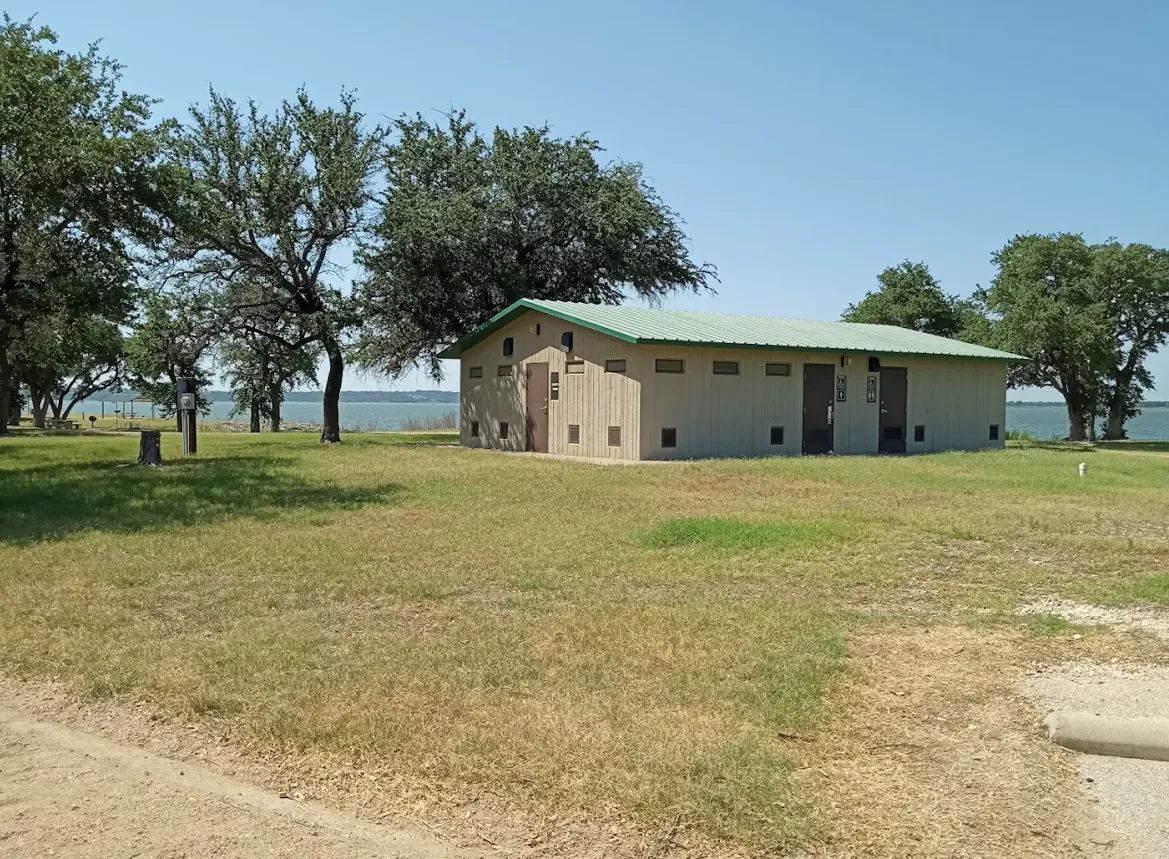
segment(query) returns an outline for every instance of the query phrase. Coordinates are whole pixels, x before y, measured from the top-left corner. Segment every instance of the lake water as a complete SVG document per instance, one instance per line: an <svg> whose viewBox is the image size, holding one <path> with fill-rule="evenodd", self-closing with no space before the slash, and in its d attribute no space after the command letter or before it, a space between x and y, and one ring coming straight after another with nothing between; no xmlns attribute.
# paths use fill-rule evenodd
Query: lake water
<svg viewBox="0 0 1169 859"><path fill-rule="evenodd" d="M437 418L457 411L457 403L363 403L342 401L340 405L341 426L348 430L399 430L411 418ZM1027 432L1036 439L1067 437L1067 415L1062 405L1055 404L1048 406L1007 406L1007 430ZM1128 423L1128 435L1133 440L1169 440L1169 408L1150 408ZM282 414L286 421L320 424L322 405L318 402L290 402L283 405ZM224 402L212 403L211 420L228 420L231 404ZM101 402L86 401L73 412L101 414ZM137 414L149 416L149 406L139 403L133 405ZM106 402L106 415L112 414L114 404Z"/></svg>
<svg viewBox="0 0 1169 859"><path fill-rule="evenodd" d="M1066 438L1068 430L1067 413L1062 403L1049 406L1007 406L1007 427L1009 431L1029 432L1035 439ZM1125 424L1128 436L1131 440L1169 440L1169 408L1158 407L1147 409Z"/></svg>

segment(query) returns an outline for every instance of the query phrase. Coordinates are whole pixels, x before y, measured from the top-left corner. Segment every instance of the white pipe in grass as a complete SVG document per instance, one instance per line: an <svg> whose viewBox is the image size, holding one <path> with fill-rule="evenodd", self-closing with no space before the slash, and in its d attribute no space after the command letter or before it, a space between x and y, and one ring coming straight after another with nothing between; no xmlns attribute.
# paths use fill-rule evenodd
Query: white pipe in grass
<svg viewBox="0 0 1169 859"><path fill-rule="evenodd" d="M1053 712L1044 721L1052 741L1066 748L1086 754L1126 757L1169 762L1169 718L1120 718L1103 716L1084 712Z"/></svg>

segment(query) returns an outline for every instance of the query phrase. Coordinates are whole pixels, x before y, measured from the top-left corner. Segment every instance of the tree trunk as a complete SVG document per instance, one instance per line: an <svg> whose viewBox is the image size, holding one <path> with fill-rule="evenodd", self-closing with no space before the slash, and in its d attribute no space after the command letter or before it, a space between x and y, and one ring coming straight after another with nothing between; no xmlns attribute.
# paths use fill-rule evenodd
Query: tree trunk
<svg viewBox="0 0 1169 859"><path fill-rule="evenodd" d="M46 421L46 414L48 410L48 396L46 392L36 390L30 386L29 390L30 396L30 406L33 417L33 426L44 430Z"/></svg>
<svg viewBox="0 0 1169 859"><path fill-rule="evenodd" d="M1129 362L1119 371L1113 373L1113 384L1107 403L1107 417L1104 429L1104 439L1109 440L1118 440L1126 438L1126 434L1124 425L1127 415L1132 382L1132 367L1136 362L1131 357Z"/></svg>
<svg viewBox="0 0 1169 859"><path fill-rule="evenodd" d="M1067 403L1067 409L1069 424L1069 428L1068 437L1069 441L1085 441L1086 420L1080 407L1069 400Z"/></svg>
<svg viewBox="0 0 1169 859"><path fill-rule="evenodd" d="M1108 416L1103 437L1106 440L1120 440L1128 438L1124 427L1124 406L1115 397L1110 404Z"/></svg>
<svg viewBox="0 0 1169 859"><path fill-rule="evenodd" d="M283 392L281 386L275 385L270 387L270 430L274 433L280 432L281 414L281 409L283 397Z"/></svg>
<svg viewBox="0 0 1169 859"><path fill-rule="evenodd" d="M323 398L323 425L321 439L322 443L340 443L339 412L339 397L343 381L344 363L340 344L333 336L327 336L323 342L329 361L329 368Z"/></svg>
<svg viewBox="0 0 1169 859"><path fill-rule="evenodd" d="M250 405L250 418L249 433L261 433L261 415L260 402L258 398L253 396Z"/></svg>
<svg viewBox="0 0 1169 859"><path fill-rule="evenodd" d="M140 449L137 464L147 466L158 466L162 464L161 451L161 431L155 430L151 431L140 431Z"/></svg>
<svg viewBox="0 0 1169 859"><path fill-rule="evenodd" d="M19 411L15 424L12 421L11 415L15 398L9 380L10 375L5 342L0 338L0 436L9 434L8 426L13 425L19 425Z"/></svg>

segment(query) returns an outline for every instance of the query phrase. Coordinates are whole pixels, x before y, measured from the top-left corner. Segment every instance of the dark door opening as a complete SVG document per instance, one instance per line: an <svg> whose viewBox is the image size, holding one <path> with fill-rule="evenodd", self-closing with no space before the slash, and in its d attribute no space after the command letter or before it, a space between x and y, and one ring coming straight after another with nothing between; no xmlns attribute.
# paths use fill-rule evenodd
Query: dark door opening
<svg viewBox="0 0 1169 859"><path fill-rule="evenodd" d="M548 452L549 425L548 410L549 380L549 366L547 362L526 364L526 450L538 452Z"/></svg>
<svg viewBox="0 0 1169 859"><path fill-rule="evenodd" d="M906 453L907 405L907 368L889 367L882 367L880 373L880 410L878 451L884 453Z"/></svg>
<svg viewBox="0 0 1169 859"><path fill-rule="evenodd" d="M834 384L835 366L830 364L804 364L804 373L802 452L806 455L826 454L834 449Z"/></svg>

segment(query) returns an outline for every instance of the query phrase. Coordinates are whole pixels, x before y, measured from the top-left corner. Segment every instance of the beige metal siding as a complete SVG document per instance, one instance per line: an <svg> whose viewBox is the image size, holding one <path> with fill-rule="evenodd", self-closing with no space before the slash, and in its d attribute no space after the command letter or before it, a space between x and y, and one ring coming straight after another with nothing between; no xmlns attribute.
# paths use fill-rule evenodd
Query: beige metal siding
<svg viewBox="0 0 1169 859"><path fill-rule="evenodd" d="M841 367L841 355L822 353L818 356L805 354L804 363L835 363L834 378L839 391L839 378L844 377L846 381L845 401L834 400L834 454L872 454L878 451L879 421L879 379L878 384L878 402L868 402L866 395L866 383L869 375L867 355L845 356L847 363Z"/></svg>
<svg viewBox="0 0 1169 859"><path fill-rule="evenodd" d="M639 346L638 371L642 379L642 459L656 459L801 454L802 448L804 364L828 364L834 367L834 384L842 375L846 380L846 400L834 400L834 452L838 454L870 454L878 452L880 399L879 374L868 372L868 355L855 354L841 367L842 354ZM963 359L913 359L882 356L883 366L907 366L907 450L911 452L956 449L977 449L1000 446L1005 435L1005 365L999 361ZM654 364L656 358L680 358L686 363L683 375L655 373ZM793 366L790 377L766 377L765 363L786 361ZM713 375L713 361L738 360L739 376ZM677 428L677 448L661 448L661 428ZM769 445L771 426L784 426L784 444L778 448ZM914 444L912 440L914 423L927 425L926 442ZM876 401L869 403L866 393L869 376L876 378ZM1000 425L1000 442L989 441L989 425Z"/></svg>
<svg viewBox="0 0 1169 859"><path fill-rule="evenodd" d="M531 311L467 351L461 359L460 433L463 444L523 451L526 441L525 363L547 361L550 373L559 373L560 400L549 402L549 451L560 454L631 459L798 455L802 449L804 363L832 364L835 378L847 378L846 400L834 402L834 453L865 454L877 452L879 429L879 373L868 373L868 355L855 354L841 367L841 354L685 347L637 346ZM1001 447L1005 438L1006 365L998 360L881 357L883 366L907 368L907 451L914 452ZM655 359L683 359L683 374L656 373ZM714 375L714 361L737 361L739 375ZM662 449L660 431L667 427L677 429L677 448ZM766 376L766 363L790 363L790 376ZM562 332L573 331L574 349L568 356L559 348ZM605 373L605 362L612 359L625 359L626 373ZM567 360L583 360L584 373L568 375L564 370ZM770 446L771 427L784 427L784 445ZM608 446L608 427L621 427L621 446ZM866 401L867 379L877 377L877 402ZM580 425L580 444L568 444L568 425ZM502 356L503 338L514 337L514 355ZM925 442L913 442L913 426L926 425ZM513 377L497 377L497 366L514 363ZM505 443L499 439L499 421L510 423L510 437ZM480 439L470 439L470 421L480 422ZM989 440L990 424L1000 425L999 441ZM482 379L468 378L471 366L483 367Z"/></svg>
<svg viewBox="0 0 1169 859"><path fill-rule="evenodd" d="M549 401L549 453L637 460L640 456L640 382L635 372L637 347L605 335L532 311L518 318L467 351L461 358L461 437L463 445L475 444L469 433L469 420L479 419L481 426L497 426L498 420L514 420L512 437L506 444L499 441L498 434L481 438L476 446L521 450L525 448L526 381L523 368L526 363L548 362L550 373L559 373L560 400ZM499 385L485 386L498 364L511 362L517 367L513 379L498 379ZM605 373L606 360L626 359L627 373ZM568 330L573 332L573 351L567 354L560 349L561 335ZM608 446L608 427L621 427L621 446ZM568 425L580 425L580 444L568 444ZM568 375L565 364L569 361L584 361L584 373ZM514 354L508 358L502 357L502 344L505 337L514 337ZM470 366L484 366L484 379L472 379L468 376ZM531 330L538 323L540 334Z"/></svg>
<svg viewBox="0 0 1169 859"><path fill-rule="evenodd" d="M801 355L784 352L686 347L638 346L638 373L642 381L642 459L692 458L714 456L760 456L801 452L802 397ZM685 362L683 374L656 373L655 360L679 358ZM765 364L784 362L792 364L791 376L765 376ZM738 361L738 376L713 374L714 361ZM661 429L676 427L678 447L669 450L661 448ZM784 445L770 446L771 426L784 426Z"/></svg>
<svg viewBox="0 0 1169 859"><path fill-rule="evenodd" d="M966 359L904 359L900 361L890 358L888 364L908 367L908 436L907 449L910 453L949 450L972 450L1002 447L1006 436L1006 366L1002 361ZM914 425L925 425L925 442L913 442ZM999 439L993 442L989 437L990 424L999 425Z"/></svg>
<svg viewBox="0 0 1169 859"><path fill-rule="evenodd" d="M499 364L510 362L514 363L515 355L505 359L501 353L501 343L497 343L494 350L476 350L473 361L464 356L460 368L460 442L468 446L515 450L524 450L524 410L522 380L522 369L515 365L511 377L500 377L497 373ZM509 423L509 438L505 441L500 438L500 422ZM482 366L483 378L470 378L469 371L472 366ZM479 422L479 439L472 438L470 434L472 421Z"/></svg>

